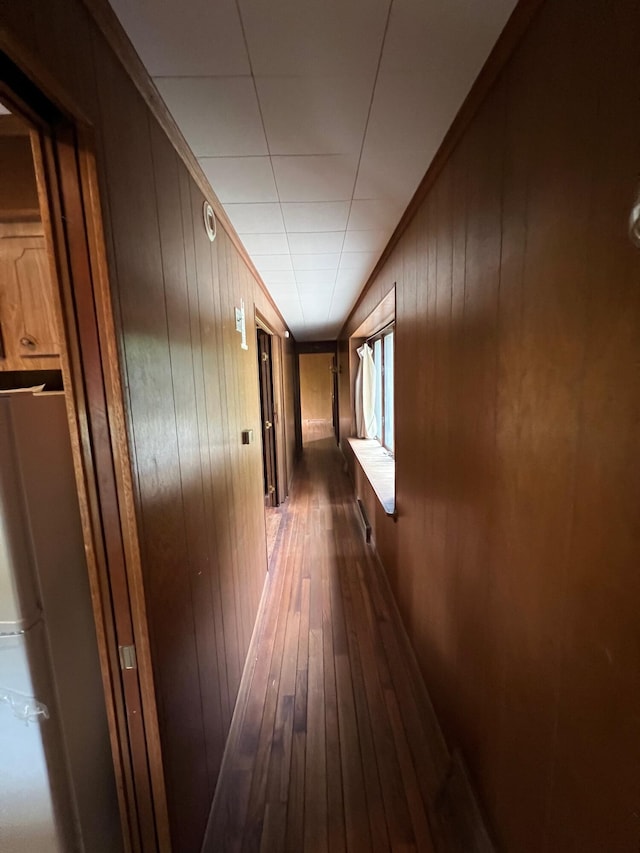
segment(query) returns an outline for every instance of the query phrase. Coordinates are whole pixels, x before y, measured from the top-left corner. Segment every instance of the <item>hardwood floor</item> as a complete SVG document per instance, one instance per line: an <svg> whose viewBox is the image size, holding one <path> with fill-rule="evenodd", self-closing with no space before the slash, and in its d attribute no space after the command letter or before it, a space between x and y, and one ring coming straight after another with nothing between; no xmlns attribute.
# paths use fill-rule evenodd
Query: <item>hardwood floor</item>
<svg viewBox="0 0 640 853"><path fill-rule="evenodd" d="M365 545L341 455L332 436L316 438L309 433L276 544L264 600L236 710L203 851L367 851L404 850L433 851L427 809L438 784L443 747L432 724L432 712L402 635L384 576L369 547Z"/></svg>
<svg viewBox="0 0 640 853"><path fill-rule="evenodd" d="M277 507L265 507L265 518L267 545L268 564L270 565L274 552L280 528L285 510L282 505Z"/></svg>

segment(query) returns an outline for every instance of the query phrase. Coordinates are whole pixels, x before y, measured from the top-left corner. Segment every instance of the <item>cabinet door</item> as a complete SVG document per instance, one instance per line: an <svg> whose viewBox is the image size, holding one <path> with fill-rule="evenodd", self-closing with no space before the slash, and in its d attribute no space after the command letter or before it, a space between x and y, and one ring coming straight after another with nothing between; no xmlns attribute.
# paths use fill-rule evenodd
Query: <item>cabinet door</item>
<svg viewBox="0 0 640 853"><path fill-rule="evenodd" d="M40 235L22 236L12 235L0 237L0 327L2 332L0 369L8 370L56 368L60 349L47 252L44 237Z"/></svg>

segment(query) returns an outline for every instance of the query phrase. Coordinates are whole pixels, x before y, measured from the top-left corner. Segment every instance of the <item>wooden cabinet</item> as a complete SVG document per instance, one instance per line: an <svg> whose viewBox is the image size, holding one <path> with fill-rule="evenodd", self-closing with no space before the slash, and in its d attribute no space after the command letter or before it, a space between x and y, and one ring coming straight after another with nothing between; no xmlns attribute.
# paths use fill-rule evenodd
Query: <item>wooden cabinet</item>
<svg viewBox="0 0 640 853"><path fill-rule="evenodd" d="M0 223L0 371L55 369L59 368L60 340L48 256L41 222L18 222L14 223Z"/></svg>

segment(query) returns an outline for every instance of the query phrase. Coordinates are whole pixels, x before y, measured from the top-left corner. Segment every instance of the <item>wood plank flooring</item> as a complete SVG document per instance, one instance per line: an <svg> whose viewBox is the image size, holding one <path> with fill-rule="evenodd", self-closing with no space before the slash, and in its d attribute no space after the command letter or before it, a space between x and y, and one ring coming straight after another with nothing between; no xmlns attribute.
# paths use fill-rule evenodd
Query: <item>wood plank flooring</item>
<svg viewBox="0 0 640 853"><path fill-rule="evenodd" d="M278 535L261 611L236 710L203 852L224 851L396 851L433 851L426 803L431 802L441 777L445 750L432 726L433 714L402 634L384 576L361 532L349 481L333 437L308 437Z"/></svg>
<svg viewBox="0 0 640 853"><path fill-rule="evenodd" d="M277 507L265 507L265 519L267 543L267 550L268 564L270 565L274 552L282 519L285 511L282 505Z"/></svg>

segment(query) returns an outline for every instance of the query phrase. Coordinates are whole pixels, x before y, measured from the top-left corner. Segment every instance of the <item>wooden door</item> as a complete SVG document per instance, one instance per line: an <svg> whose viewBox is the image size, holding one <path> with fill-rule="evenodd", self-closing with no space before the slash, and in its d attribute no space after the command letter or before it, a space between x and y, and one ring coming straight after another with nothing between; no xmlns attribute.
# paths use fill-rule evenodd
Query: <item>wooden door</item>
<svg viewBox="0 0 640 853"><path fill-rule="evenodd" d="M332 370L335 356L330 352L321 352L317 353L303 353L299 355L301 420L303 443L328 437L335 432L334 427L334 377Z"/></svg>
<svg viewBox="0 0 640 853"><path fill-rule="evenodd" d="M89 138L76 139L76 132L63 122L53 128L52 136L41 133L42 161L36 163L49 235L60 279L58 298L68 333L61 364L65 387L69 388L68 410L92 594L96 603L94 610L112 738L114 764L121 791L121 812L125 841L135 853L153 853L170 850L168 822L153 679L135 513L132 499L131 468L126 434L122 391L115 352L116 346L98 198L96 166Z"/></svg>
<svg viewBox="0 0 640 853"><path fill-rule="evenodd" d="M337 443L339 444L340 437L339 434L339 397L338 374L338 364L337 355L334 355L332 359L332 413L333 427Z"/></svg>
<svg viewBox="0 0 640 853"><path fill-rule="evenodd" d="M272 339L270 334L258 327L257 332L259 367L263 454L263 463L265 506L278 506L277 464L275 430L275 419L273 385Z"/></svg>
<svg viewBox="0 0 640 853"><path fill-rule="evenodd" d="M17 120L27 121L31 143L38 210L32 197L0 208L0 220L7 223L39 222L39 242L25 246L31 251L29 285L24 286L16 272L20 314L33 315L9 327L13 337L23 329L35 336L41 349L37 357L17 368L30 371L52 367L45 352L58 343L58 365L62 375L85 552L125 849L129 853L170 853L171 846L158 721L128 438L104 237L93 129L79 121L72 125L15 63L0 51L0 96ZM40 317L50 298L47 322ZM22 254L16 254L14 265L19 270Z"/></svg>

